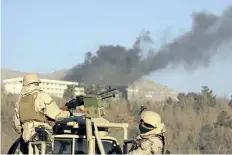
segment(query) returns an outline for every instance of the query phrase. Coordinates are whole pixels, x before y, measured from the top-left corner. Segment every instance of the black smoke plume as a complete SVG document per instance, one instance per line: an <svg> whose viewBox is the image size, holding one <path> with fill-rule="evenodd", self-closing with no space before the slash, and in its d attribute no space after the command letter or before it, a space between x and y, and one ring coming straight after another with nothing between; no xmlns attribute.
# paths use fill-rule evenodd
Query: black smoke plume
<svg viewBox="0 0 232 155"><path fill-rule="evenodd" d="M163 45L158 51L153 50L152 48L145 54L144 50L141 45L149 46L148 45L153 42L149 35L149 32L144 32L136 39L133 47L129 49L118 45L116 46L108 45L110 46L100 46L95 55L90 52L86 53L85 61L81 64L79 64L71 69L64 78L65 80L82 82L87 83L111 84L116 85L128 84L142 77L158 70L165 69L168 65L174 66L183 65L188 70L193 70L202 67L206 67L211 63L211 59L215 54L219 54L224 51L218 51L217 48L222 45L229 43L232 39L232 5L224 11L222 16L217 16L213 14L204 12L194 13L193 16L192 29L188 32L178 37L171 42Z"/></svg>

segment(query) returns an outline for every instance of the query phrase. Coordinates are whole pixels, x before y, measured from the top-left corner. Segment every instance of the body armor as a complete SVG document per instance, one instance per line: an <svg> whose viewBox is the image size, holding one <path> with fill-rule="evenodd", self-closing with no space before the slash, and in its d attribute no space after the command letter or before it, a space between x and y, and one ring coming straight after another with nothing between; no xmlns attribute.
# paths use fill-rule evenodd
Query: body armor
<svg viewBox="0 0 232 155"><path fill-rule="evenodd" d="M46 118L45 118L44 114L35 111L35 100L37 96L37 93L32 93L34 94L30 94L25 96L20 99L19 104L19 111L20 121L23 123L30 121L31 121L44 122L42 123L46 122Z"/></svg>

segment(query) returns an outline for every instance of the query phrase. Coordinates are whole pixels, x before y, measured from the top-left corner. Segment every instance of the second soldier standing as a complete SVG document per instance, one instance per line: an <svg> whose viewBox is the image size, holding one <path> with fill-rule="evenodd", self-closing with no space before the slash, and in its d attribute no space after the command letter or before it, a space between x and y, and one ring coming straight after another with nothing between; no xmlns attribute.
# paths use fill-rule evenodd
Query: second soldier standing
<svg viewBox="0 0 232 155"><path fill-rule="evenodd" d="M140 116L140 122L139 126L140 134L137 138L136 141L136 146L128 153L131 154L164 154L165 150L165 138L162 134L166 131L164 123L161 122L161 118L159 114L152 111L146 111L146 110L142 112Z"/></svg>

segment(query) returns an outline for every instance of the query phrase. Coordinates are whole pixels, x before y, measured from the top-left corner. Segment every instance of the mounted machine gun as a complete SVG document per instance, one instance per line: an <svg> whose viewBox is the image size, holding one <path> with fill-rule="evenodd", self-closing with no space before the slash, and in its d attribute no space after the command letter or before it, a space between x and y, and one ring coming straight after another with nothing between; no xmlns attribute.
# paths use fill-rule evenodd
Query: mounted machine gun
<svg viewBox="0 0 232 155"><path fill-rule="evenodd" d="M60 153L58 154L67 153L77 154L78 152L82 154L112 154L110 153L123 154L122 150L117 140L113 137L108 136L108 128L122 128L124 132L124 140L128 139L127 138L127 133L128 123L111 123L107 120L102 117L105 115L103 100L108 98L115 97L115 93L113 92L117 89L113 89L109 88L110 89L95 95L94 94L83 96L77 96L73 99L66 103L63 109L68 110L74 115L67 119L61 121L57 121L53 128L53 132L54 138L53 147L54 153ZM63 140L68 138L72 140L72 146L74 145L72 151L67 151L60 149L60 145ZM76 108L83 106L83 111L82 115L75 112ZM82 145L82 148L78 147ZM66 150L69 150L66 146Z"/></svg>

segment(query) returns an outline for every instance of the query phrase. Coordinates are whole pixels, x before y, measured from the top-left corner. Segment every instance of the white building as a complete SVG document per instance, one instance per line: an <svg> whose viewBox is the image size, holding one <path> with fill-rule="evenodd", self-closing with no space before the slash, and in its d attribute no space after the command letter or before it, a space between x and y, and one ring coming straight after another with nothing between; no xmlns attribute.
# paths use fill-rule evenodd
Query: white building
<svg viewBox="0 0 232 155"><path fill-rule="evenodd" d="M132 88L130 87L126 89L127 91L127 98L128 100L132 100L137 96L139 91L138 88Z"/></svg>
<svg viewBox="0 0 232 155"><path fill-rule="evenodd" d="M131 85L126 89L127 91L127 99L131 101L139 99L147 100L158 101L164 101L168 99L169 97L172 98L173 101L178 101L177 95L178 97L178 93L170 89L164 87L158 88L154 86L149 88L150 85L146 86L141 85L137 85L133 84L135 85Z"/></svg>
<svg viewBox="0 0 232 155"><path fill-rule="evenodd" d="M60 97L60 98L63 97L64 92L67 88L68 85L72 85L76 86L75 89L75 95L85 95L84 88L85 87L78 87L80 83L76 82L62 81L58 80L42 79L40 79L41 81L40 87L47 93L50 95ZM12 78L14 79L9 79L3 80L4 87L6 92L8 93L15 94L19 94L22 88L22 82L23 78Z"/></svg>

